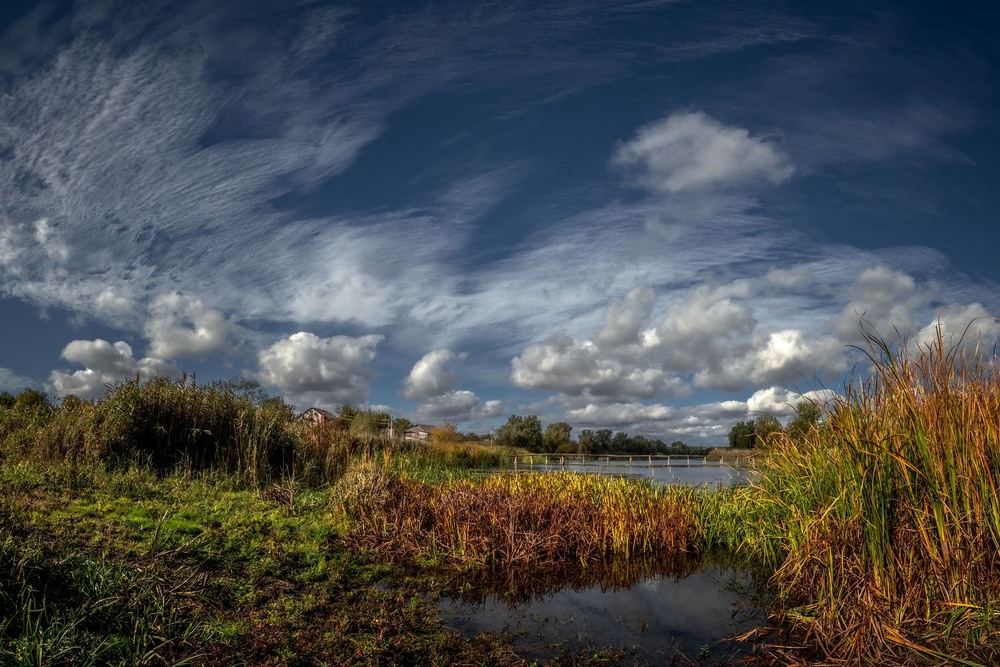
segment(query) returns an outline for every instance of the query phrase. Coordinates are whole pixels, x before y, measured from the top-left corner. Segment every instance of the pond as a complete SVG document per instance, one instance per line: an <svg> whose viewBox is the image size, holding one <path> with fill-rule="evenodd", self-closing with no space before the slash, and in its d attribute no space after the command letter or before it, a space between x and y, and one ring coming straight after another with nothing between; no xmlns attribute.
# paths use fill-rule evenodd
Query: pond
<svg viewBox="0 0 1000 667"><path fill-rule="evenodd" d="M693 457L654 457L650 459L644 456L626 457L589 458L583 461L550 456L547 461L531 463L513 463L491 472L500 470L535 471L561 471L622 476L644 479L663 484L718 485L738 485L748 483L754 474L752 470L742 466L735 466Z"/></svg>
<svg viewBox="0 0 1000 667"><path fill-rule="evenodd" d="M733 639L765 625L766 613L755 592L758 588L748 572L720 565L688 561L679 563L619 563L604 570L590 566L583 572L507 572L498 578L483 577L452 582L450 594L439 603L445 625L466 634L503 633L512 637L521 654L529 658L543 660L554 658L561 651L575 652L586 648L609 648L622 651L642 664L726 664L750 654L751 645ZM746 485L755 474L751 469L693 457L618 456L577 458L554 456L509 464L502 471L569 472L623 476L665 484L716 485ZM496 468L483 474L496 474Z"/></svg>
<svg viewBox="0 0 1000 667"><path fill-rule="evenodd" d="M625 581L621 585L591 582L584 585L567 585L557 590L532 595L497 593L482 595L459 595L444 599L439 605L445 625L470 635L484 632L509 634L524 657L545 660L563 650L571 652L591 648L610 648L623 651L643 664L685 664L685 659L704 664L726 664L750 653L750 645L733 639L765 624L765 611L755 602L753 578L747 573L714 565L703 565L681 574L674 573L648 574L635 581Z"/></svg>

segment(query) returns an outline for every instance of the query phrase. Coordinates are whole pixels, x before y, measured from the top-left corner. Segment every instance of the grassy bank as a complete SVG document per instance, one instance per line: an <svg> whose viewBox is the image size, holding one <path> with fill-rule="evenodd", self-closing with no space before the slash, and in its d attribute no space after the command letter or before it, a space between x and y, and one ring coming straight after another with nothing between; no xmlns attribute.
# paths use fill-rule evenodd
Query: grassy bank
<svg viewBox="0 0 1000 667"><path fill-rule="evenodd" d="M0 664L384 664L521 663L508 644L493 637L469 640L444 630L427 598L456 583L465 591L506 590L518 600L573 580L625 586L655 572L682 575L707 554L768 572L774 625L784 633L769 655L778 663L883 664L995 664L1000 658L1000 497L1000 376L995 364L965 359L944 345L894 350L872 335L866 339L871 371L830 406L824 421L805 432L773 439L753 486L727 489L662 488L642 481L561 473L470 476L466 471L506 461L510 453L465 444L416 449L381 439L304 427L282 403L227 384L201 387L185 382L126 383L95 404L69 401L57 409L40 396L24 395L0 413ZM599 653L565 660L601 664L611 657Z"/></svg>
<svg viewBox="0 0 1000 667"><path fill-rule="evenodd" d="M235 476L157 476L148 467L108 472L68 465L41 467L20 463L0 469L0 665L272 665L523 664L503 642L488 636L472 641L442 629L435 606L426 602L424 589L376 586L390 575L390 567L362 558L341 540L346 526L336 508L336 490L301 486L250 488Z"/></svg>

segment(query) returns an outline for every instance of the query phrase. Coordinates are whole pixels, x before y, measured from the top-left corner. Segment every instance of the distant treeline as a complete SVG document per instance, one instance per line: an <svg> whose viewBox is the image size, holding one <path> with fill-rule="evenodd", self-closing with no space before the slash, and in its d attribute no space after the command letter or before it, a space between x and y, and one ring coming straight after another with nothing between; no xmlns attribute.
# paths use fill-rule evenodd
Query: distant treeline
<svg viewBox="0 0 1000 667"><path fill-rule="evenodd" d="M507 422L496 430L493 438L496 443L506 446L522 448L534 452L543 452L607 454L670 454L704 456L710 451L710 447L690 446L678 440L668 444L660 440L604 429L592 430L583 428L575 440L571 439L572 426L565 422L555 422L543 428L537 415L522 416L512 415Z"/></svg>

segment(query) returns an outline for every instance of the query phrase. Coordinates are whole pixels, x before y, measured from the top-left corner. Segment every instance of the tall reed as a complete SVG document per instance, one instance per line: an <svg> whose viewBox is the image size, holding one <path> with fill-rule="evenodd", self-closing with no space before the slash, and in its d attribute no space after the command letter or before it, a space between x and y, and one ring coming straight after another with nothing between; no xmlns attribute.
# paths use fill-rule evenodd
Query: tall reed
<svg viewBox="0 0 1000 667"><path fill-rule="evenodd" d="M353 538L357 543L377 550L395 560L438 562L462 566L530 565L555 566L568 563L578 566L619 558L675 558L689 555L697 549L694 489L660 488L632 480L563 473L497 475L474 481L467 480L433 485L392 476L374 469L362 469L345 480L343 497L345 509L354 521Z"/></svg>
<svg viewBox="0 0 1000 667"><path fill-rule="evenodd" d="M865 351L871 364L871 376L850 385L829 412L826 424L796 439L780 437L773 446L746 529L744 549L778 567L772 580L782 600L784 619L800 629L824 654L863 664L945 659L946 653L991 665L998 647L995 637L1000 599L1000 379L995 358L963 354L960 346L948 347L940 330L934 344L890 346L871 331L864 332Z"/></svg>

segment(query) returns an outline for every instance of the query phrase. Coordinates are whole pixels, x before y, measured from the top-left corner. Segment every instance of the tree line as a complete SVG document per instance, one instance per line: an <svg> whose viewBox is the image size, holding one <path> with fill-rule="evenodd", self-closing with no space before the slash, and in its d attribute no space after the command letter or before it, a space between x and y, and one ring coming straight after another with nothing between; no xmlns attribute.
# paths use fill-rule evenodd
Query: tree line
<svg viewBox="0 0 1000 667"><path fill-rule="evenodd" d="M652 439L619 431L615 432L610 429L582 429L575 440L571 437L573 427L566 422L555 422L543 428L537 415L520 416L512 414L505 424L496 429L493 439L496 444L521 448L534 452L581 453L594 454L670 454L704 456L712 448L691 446L678 440L668 444L658 439Z"/></svg>
<svg viewBox="0 0 1000 667"><path fill-rule="evenodd" d="M729 435L729 445L733 448L751 449L761 447L767 447L771 440L779 434L785 434L797 440L810 430L822 426L823 411L821 405L816 401L809 399L804 399L795 406L795 415L784 428L778 419L772 415L763 415L754 419L739 422L732 426Z"/></svg>

